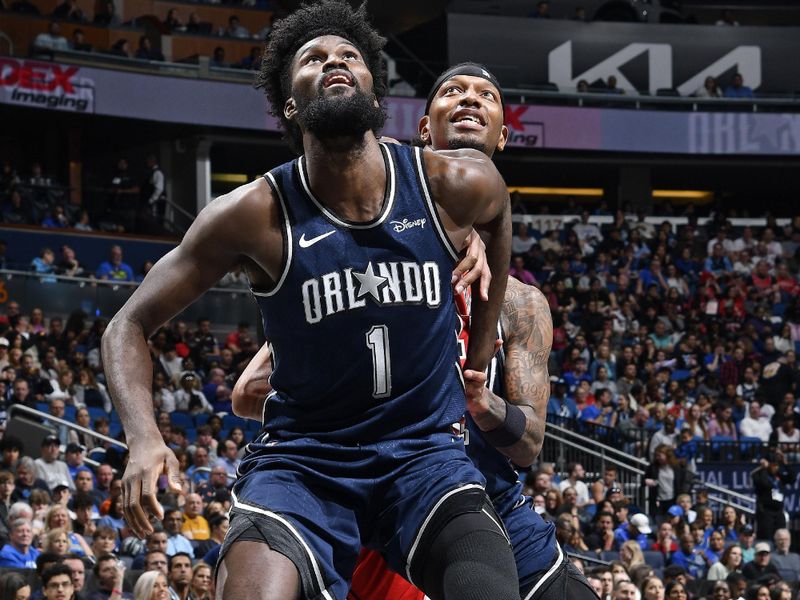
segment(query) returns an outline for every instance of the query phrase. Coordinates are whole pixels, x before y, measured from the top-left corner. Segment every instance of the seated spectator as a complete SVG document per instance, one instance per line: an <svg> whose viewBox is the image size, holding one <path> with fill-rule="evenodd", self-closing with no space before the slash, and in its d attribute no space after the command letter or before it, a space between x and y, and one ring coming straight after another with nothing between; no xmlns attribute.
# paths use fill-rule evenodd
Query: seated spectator
<svg viewBox="0 0 800 600"><path fill-rule="evenodd" d="M0 576L0 597L7 598L14 600L26 600L31 597L31 587L27 578L20 573L15 571L9 571Z"/></svg>
<svg viewBox="0 0 800 600"><path fill-rule="evenodd" d="M791 571L800 576L800 555L794 552L790 552L791 542L791 535L789 529L782 528L775 531L773 538L775 546L775 550L771 558L771 563L775 565L778 569Z"/></svg>
<svg viewBox="0 0 800 600"><path fill-rule="evenodd" d="M640 587L643 600L664 600L665 596L665 590L663 582L659 577L653 576L649 576L645 578Z"/></svg>
<svg viewBox="0 0 800 600"><path fill-rule="evenodd" d="M250 38L251 36L250 32L240 24L239 18L235 15L231 15L228 20L228 27L220 32L220 35L235 38Z"/></svg>
<svg viewBox="0 0 800 600"><path fill-rule="evenodd" d="M700 579L704 577L707 569L707 565L704 557L702 551L695 548L695 540L691 533L687 532L680 537L680 549L672 555L671 564L684 568L691 577L696 579Z"/></svg>
<svg viewBox="0 0 800 600"><path fill-rule="evenodd" d="M59 600L73 598L75 593L75 588L73 580L73 571L68 565L61 563L57 563L43 571L41 576L42 584L42 597L46 600Z"/></svg>
<svg viewBox="0 0 800 600"><path fill-rule="evenodd" d="M133 270L127 263L123 262L123 252L121 246L117 245L113 245L110 250L110 259L100 264L95 274L97 278L102 280L123 281L133 282L134 278Z"/></svg>
<svg viewBox="0 0 800 600"><path fill-rule="evenodd" d="M743 437L759 438L763 443L768 441L772 433L772 427L768 419L761 414L761 407L759 401L754 399L750 403L748 410L748 416L741 420L739 427L739 431Z"/></svg>
<svg viewBox="0 0 800 600"><path fill-rule="evenodd" d="M168 540L167 534L164 530L161 524L156 522L152 533L145 538L145 547L141 553L134 558L132 565L132 569L137 569L152 570L152 567L156 567L161 570L166 574L167 570L167 559L166 555Z"/></svg>
<svg viewBox="0 0 800 600"><path fill-rule="evenodd" d="M166 553L169 558L179 553L185 553L191 556L194 552L190 541L184 536L180 532L183 525L183 515L181 510L177 509L170 509L165 512L164 519L162 525L167 534L167 546Z"/></svg>
<svg viewBox="0 0 800 600"><path fill-rule="evenodd" d="M116 13L116 9L113 0L105 0L102 4L101 9L94 16L93 22L98 25L115 26L120 24L120 18Z"/></svg>
<svg viewBox="0 0 800 600"><path fill-rule="evenodd" d="M93 49L92 45L86 41L85 33L81 28L77 28L73 30L72 39L70 42L70 49L77 52L91 52Z"/></svg>
<svg viewBox="0 0 800 600"><path fill-rule="evenodd" d="M133 596L126 592L122 592L125 570L124 566L114 554L108 554L99 556L93 568L97 589L93 594L89 596L89 600L108 600L112 597L127 600L133 600Z"/></svg>
<svg viewBox="0 0 800 600"><path fill-rule="evenodd" d="M180 388L174 392L175 406L176 410L193 414L208 413L213 412L213 408L208 401L200 389L200 384L199 380L194 373L189 372L182 375L180 381Z"/></svg>
<svg viewBox="0 0 800 600"><path fill-rule="evenodd" d="M769 544L765 542L760 542L755 545L755 556L753 561L744 565L742 572L748 582L755 582L765 575L772 574L780 576L777 566L771 562L771 552Z"/></svg>
<svg viewBox="0 0 800 600"><path fill-rule="evenodd" d="M219 46L214 49L212 57L209 64L213 68L230 68L231 64L226 60L225 49Z"/></svg>
<svg viewBox="0 0 800 600"><path fill-rule="evenodd" d="M113 44L109 50L109 53L115 55L126 58L132 58L132 52L130 42L126 39L119 39Z"/></svg>
<svg viewBox="0 0 800 600"><path fill-rule="evenodd" d="M28 207L23 204L23 197L17 189L11 191L8 203L3 206L2 212L4 222L14 224L26 224L31 223L31 220Z"/></svg>
<svg viewBox="0 0 800 600"><path fill-rule="evenodd" d="M513 277L526 284L531 285L535 285L537 282L535 277L532 272L527 269L524 262L524 258L518 255L513 257L512 262L512 266L509 272L509 276Z"/></svg>
<svg viewBox="0 0 800 600"><path fill-rule="evenodd" d="M749 87L744 85L743 77L740 73L736 73L733 77L731 85L725 88L724 95L727 98L753 98L754 96L753 90Z"/></svg>
<svg viewBox="0 0 800 600"><path fill-rule="evenodd" d="M159 61L164 61L164 57L160 50L154 49L151 41L149 37L142 35L139 40L139 46L135 55L135 58L142 60Z"/></svg>
<svg viewBox="0 0 800 600"><path fill-rule="evenodd" d="M707 574L707 579L711 581L725 580L731 572L740 571L742 564L742 549L737 545L731 545L723 550L720 560L711 564Z"/></svg>
<svg viewBox="0 0 800 600"><path fill-rule="evenodd" d="M251 48L250 52L246 57L242 58L238 66L243 69L250 70L260 70L261 66L263 52L261 46L255 46Z"/></svg>
<svg viewBox="0 0 800 600"><path fill-rule="evenodd" d="M179 552L169 558L168 573L167 575L171 596L173 593L175 598L189 598L192 575L192 552Z"/></svg>
<svg viewBox="0 0 800 600"><path fill-rule="evenodd" d="M179 16L178 9L174 8L170 8L168 11L163 23L166 28L171 32L178 31L183 31L187 28L180 22Z"/></svg>
<svg viewBox="0 0 800 600"><path fill-rule="evenodd" d="M32 524L29 519L20 518L13 521L9 524L9 542L0 549L0 568L36 569L36 559L41 552L32 546L33 538Z"/></svg>
<svg viewBox="0 0 800 600"><path fill-rule="evenodd" d="M86 21L82 10L79 6L77 0L65 0L57 6L53 13L53 16L62 20L77 21L79 22Z"/></svg>
<svg viewBox="0 0 800 600"><path fill-rule="evenodd" d="M64 51L69 50L69 45L67 40L61 33L59 22L54 21L49 24L47 33L39 33L34 40L34 47L38 50L49 50Z"/></svg>
<svg viewBox="0 0 800 600"><path fill-rule="evenodd" d="M629 540L633 540L637 542L643 551L649 548L649 542L647 537L652 531L647 515L639 513L630 517L629 522L622 523L615 531L615 548L620 549L625 542Z"/></svg>
<svg viewBox="0 0 800 600"><path fill-rule="evenodd" d="M153 600L165 598L173 598L170 594L169 584L165 573L158 570L149 569L139 577L135 583L133 592L135 600Z"/></svg>
<svg viewBox="0 0 800 600"><path fill-rule="evenodd" d="M532 13L530 15L531 18L540 19L551 19L552 17L550 10L550 4L549 0L539 0L536 6L536 10Z"/></svg>
<svg viewBox="0 0 800 600"><path fill-rule="evenodd" d="M58 205L54 205L51 210L49 215L41 222L41 226L47 228L65 228L71 226L65 214L63 206Z"/></svg>
<svg viewBox="0 0 800 600"><path fill-rule="evenodd" d="M183 519L183 524L180 532L189 540L201 541L209 539L210 534L209 524L202 515L203 504L201 496L195 493L187 494L185 501Z"/></svg>
<svg viewBox="0 0 800 600"><path fill-rule="evenodd" d="M209 594L212 584L212 570L210 565L204 562L196 563L192 570L192 574L190 586L190 597L200 600L209 600L210 596Z"/></svg>
<svg viewBox="0 0 800 600"><path fill-rule="evenodd" d="M715 78L711 76L707 76L704 81L703 85L694 92L693 96L703 98L719 98L723 96L717 85Z"/></svg>

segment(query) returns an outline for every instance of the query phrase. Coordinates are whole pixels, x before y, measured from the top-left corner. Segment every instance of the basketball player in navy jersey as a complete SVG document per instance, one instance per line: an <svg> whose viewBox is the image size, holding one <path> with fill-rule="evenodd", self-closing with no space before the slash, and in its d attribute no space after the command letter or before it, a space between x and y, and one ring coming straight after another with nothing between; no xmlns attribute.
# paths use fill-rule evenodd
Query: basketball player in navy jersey
<svg viewBox="0 0 800 600"><path fill-rule="evenodd" d="M515 466L528 467L536 460L542 445L550 386L547 365L552 342L552 322L548 302L538 289L509 277L499 327L502 349L493 360L487 375L473 371L466 372L469 405L467 454L487 478L486 490L511 536L519 577L520 595L525 600L596 599L596 594L559 548L553 524L545 521L532 509L530 498L523 497ZM448 70L440 76L430 92L425 115L420 122L420 142L433 149L474 148L491 157L495 151L503 151L509 133L504 124L504 101L499 83L484 66L465 62ZM421 600L424 596L402 577L388 570L382 557L375 550L362 553L353 576L349 599L354 600ZM245 416L259 419L262 403L270 388L267 381L270 371L268 347L263 347L236 383L233 395L234 411ZM459 337L464 349L469 343L469 293L456 299L464 324ZM495 433L500 416L516 424L499 436Z"/></svg>
<svg viewBox="0 0 800 600"><path fill-rule="evenodd" d="M505 185L492 163L477 151L461 150L440 154L378 142L375 134L386 119L379 102L385 91L380 51L385 41L367 25L364 7L357 11L341 0L327 0L304 6L274 26L259 80L289 139L305 155L216 200L203 210L178 247L159 261L107 329L102 343L109 384L130 445L123 487L125 518L136 535L152 532L150 517L163 515L155 496L158 476L167 473L171 488L178 490L178 464L173 453L164 445L153 417L147 337L238 263L244 264L261 309L273 359L272 392L265 405L265 427L243 458L234 490L231 526L220 553L217 580L218 597L229 599L344 599L360 546L379 549L394 570L402 572L432 599L517 600L517 575L508 537L484 490L484 478L464 454L463 438L452 431L465 412L464 388L460 378L450 271L473 226L486 232L487 263L494 274L486 302L475 302L466 367L482 373L491 360L510 258L510 209Z"/></svg>

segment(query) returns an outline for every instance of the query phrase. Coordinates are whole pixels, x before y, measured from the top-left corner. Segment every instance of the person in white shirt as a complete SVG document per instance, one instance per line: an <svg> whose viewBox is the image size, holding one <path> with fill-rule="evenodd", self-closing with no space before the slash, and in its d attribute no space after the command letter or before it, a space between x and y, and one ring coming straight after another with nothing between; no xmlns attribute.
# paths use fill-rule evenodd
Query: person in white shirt
<svg viewBox="0 0 800 600"><path fill-rule="evenodd" d="M526 223L520 222L517 227L517 233L512 238L512 254L526 254L532 246L536 243L536 239L528 235L528 227Z"/></svg>
<svg viewBox="0 0 800 600"><path fill-rule="evenodd" d="M717 244L721 244L726 255L730 254L734 249L734 242L727 238L727 233L724 229L720 229L717 233L716 237L712 238L707 244L707 256L711 256L715 245Z"/></svg>
<svg viewBox="0 0 800 600"><path fill-rule="evenodd" d="M760 439L764 442L767 442L772 432L772 427L768 419L762 416L760 403L756 400L752 400L749 405L748 412L748 416L742 419L740 423L740 432L743 437L751 437Z"/></svg>
<svg viewBox="0 0 800 600"><path fill-rule="evenodd" d="M54 21L49 24L48 33L42 33L37 35L34 41L34 46L36 49L55 50L61 51L62 50L69 51L69 45L67 39L61 35L59 22Z"/></svg>
<svg viewBox="0 0 800 600"><path fill-rule="evenodd" d="M781 258L784 252L781 244L775 240L774 233L771 228L766 228L763 233L761 241L766 245L767 253L771 260L770 262L774 263L776 258Z"/></svg>
<svg viewBox="0 0 800 600"><path fill-rule="evenodd" d="M560 482L558 491L562 492L569 487L575 488L578 497L577 502L578 507L580 508L588 504L593 504L594 500L590 496L588 487L583 480L585 477L585 468L579 463L569 463L567 466L568 474L568 478Z"/></svg>
<svg viewBox="0 0 800 600"><path fill-rule="evenodd" d="M743 229L741 237L736 240L733 245L733 251L740 252L743 250L752 250L756 244L756 240L753 236L751 227L748 226Z"/></svg>
<svg viewBox="0 0 800 600"><path fill-rule="evenodd" d="M583 244L587 245L593 249L598 244L603 241L603 236L598 226L589 222L590 214L588 210L583 210L581 216L581 222L575 225L573 228L579 240Z"/></svg>
<svg viewBox="0 0 800 600"><path fill-rule="evenodd" d="M60 440L54 435L49 435L42 440L41 447L41 457L34 460L36 467L36 477L45 481L52 491L57 485L64 484L74 493L75 487L67 465L64 461L58 460L60 449Z"/></svg>

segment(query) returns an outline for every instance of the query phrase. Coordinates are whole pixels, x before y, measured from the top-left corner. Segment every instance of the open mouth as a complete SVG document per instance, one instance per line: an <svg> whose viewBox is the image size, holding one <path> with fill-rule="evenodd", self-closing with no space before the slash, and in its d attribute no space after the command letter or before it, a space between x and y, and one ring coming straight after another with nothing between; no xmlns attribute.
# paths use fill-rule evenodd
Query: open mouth
<svg viewBox="0 0 800 600"><path fill-rule="evenodd" d="M453 114L451 121L457 128L462 129L479 130L485 127L485 122L479 111L472 109L460 109Z"/></svg>
<svg viewBox="0 0 800 600"><path fill-rule="evenodd" d="M345 85L351 87L355 84L352 76L348 71L340 70L330 71L323 79L322 84L325 89L337 85Z"/></svg>

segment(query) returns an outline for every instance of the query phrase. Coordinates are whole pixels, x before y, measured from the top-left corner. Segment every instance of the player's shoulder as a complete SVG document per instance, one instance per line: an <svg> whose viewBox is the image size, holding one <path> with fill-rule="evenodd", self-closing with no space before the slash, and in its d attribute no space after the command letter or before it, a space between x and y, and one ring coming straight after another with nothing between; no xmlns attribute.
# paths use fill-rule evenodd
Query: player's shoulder
<svg viewBox="0 0 800 600"><path fill-rule="evenodd" d="M545 296L537 287L523 283L517 279L509 276L505 293L504 304L510 308L513 307L518 311L524 309L531 311L549 310L549 304Z"/></svg>
<svg viewBox="0 0 800 600"><path fill-rule="evenodd" d="M449 173L454 169L463 171L468 173L475 172L479 173L493 167L491 159L484 153L472 148L467 148L448 150L433 150L427 146L423 152L426 169L436 174L443 172Z"/></svg>

